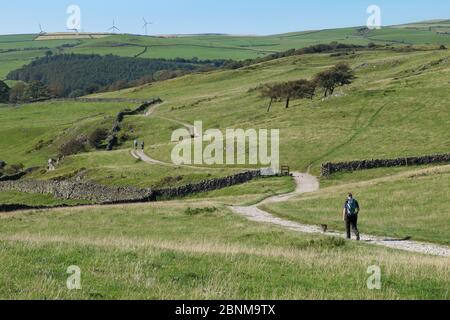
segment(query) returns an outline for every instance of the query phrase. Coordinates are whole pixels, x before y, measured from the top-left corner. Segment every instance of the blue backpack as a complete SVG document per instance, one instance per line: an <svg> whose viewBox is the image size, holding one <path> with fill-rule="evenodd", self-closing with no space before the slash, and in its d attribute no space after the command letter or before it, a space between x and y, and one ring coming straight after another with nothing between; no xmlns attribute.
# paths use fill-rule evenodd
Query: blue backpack
<svg viewBox="0 0 450 320"><path fill-rule="evenodd" d="M346 207L347 215L349 216L353 216L357 215L357 211L358 207L357 201L355 199L351 199L346 201Z"/></svg>

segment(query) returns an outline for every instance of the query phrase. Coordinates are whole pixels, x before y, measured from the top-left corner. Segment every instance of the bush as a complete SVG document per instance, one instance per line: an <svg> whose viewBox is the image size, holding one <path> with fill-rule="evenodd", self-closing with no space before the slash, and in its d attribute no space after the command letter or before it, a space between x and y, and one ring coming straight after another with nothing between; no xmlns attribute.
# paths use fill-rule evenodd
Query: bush
<svg viewBox="0 0 450 320"><path fill-rule="evenodd" d="M189 207L189 208L186 209L184 213L189 216L195 216L203 214L209 214L213 213L217 211L217 208L213 207L203 208L197 208L193 209Z"/></svg>
<svg viewBox="0 0 450 320"><path fill-rule="evenodd" d="M4 82L0 80L0 103L5 103L9 101L10 91L10 89L8 85Z"/></svg>
<svg viewBox="0 0 450 320"><path fill-rule="evenodd" d="M86 147L87 138L85 136L81 136L72 139L66 142L59 147L59 151L62 156L67 156L77 154L81 152L85 151Z"/></svg>
<svg viewBox="0 0 450 320"><path fill-rule="evenodd" d="M25 84L21 82L18 82L10 91L10 97L9 99L11 103L15 103L24 101L25 100L26 100L25 94L26 88L27 88Z"/></svg>
<svg viewBox="0 0 450 320"><path fill-rule="evenodd" d="M7 175L12 175L16 174L20 172L24 169L24 165L21 163L17 164L8 165L4 171L4 173Z"/></svg>
<svg viewBox="0 0 450 320"><path fill-rule="evenodd" d="M108 137L108 132L106 129L102 128L97 128L93 132L92 131L88 137L88 141L91 146L97 149L101 148L105 139Z"/></svg>

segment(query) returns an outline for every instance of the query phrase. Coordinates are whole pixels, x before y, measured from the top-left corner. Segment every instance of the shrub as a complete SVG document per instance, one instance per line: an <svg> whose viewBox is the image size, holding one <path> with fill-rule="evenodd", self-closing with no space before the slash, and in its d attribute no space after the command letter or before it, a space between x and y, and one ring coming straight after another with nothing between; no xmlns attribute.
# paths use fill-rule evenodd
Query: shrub
<svg viewBox="0 0 450 320"><path fill-rule="evenodd" d="M9 99L11 103L15 103L20 102L26 100L25 95L26 88L27 88L25 84L21 82L18 82L10 91L10 97Z"/></svg>
<svg viewBox="0 0 450 320"><path fill-rule="evenodd" d="M86 151L85 150L87 139L85 136L80 136L75 138L74 138L66 142L59 147L59 151L62 156L67 156L77 154L81 152Z"/></svg>
<svg viewBox="0 0 450 320"><path fill-rule="evenodd" d="M217 208L213 207L203 208L197 208L193 209L189 207L189 208L186 209L184 213L189 216L194 216L202 214L208 214L213 213L217 211Z"/></svg>
<svg viewBox="0 0 450 320"><path fill-rule="evenodd" d="M7 175L12 175L16 174L20 172L24 169L24 165L21 163L17 164L8 165L4 171L4 173Z"/></svg>
<svg viewBox="0 0 450 320"><path fill-rule="evenodd" d="M88 139L89 144L93 147L97 149L102 147L104 141L108 136L108 132L106 129L102 128L98 128L89 134Z"/></svg>
<svg viewBox="0 0 450 320"><path fill-rule="evenodd" d="M0 103L5 103L9 101L10 89L8 85L4 82L0 80Z"/></svg>

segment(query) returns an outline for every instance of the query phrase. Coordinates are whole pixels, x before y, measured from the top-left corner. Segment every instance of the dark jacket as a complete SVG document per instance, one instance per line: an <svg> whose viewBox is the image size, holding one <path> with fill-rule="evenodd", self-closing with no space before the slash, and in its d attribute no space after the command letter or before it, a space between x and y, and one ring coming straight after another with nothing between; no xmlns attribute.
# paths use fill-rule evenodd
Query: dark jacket
<svg viewBox="0 0 450 320"><path fill-rule="evenodd" d="M356 199L352 199L355 201L356 212L359 213L360 207L358 201ZM347 198L344 204L344 209L346 210L346 214L349 215L349 213L347 209L347 205L349 201Z"/></svg>

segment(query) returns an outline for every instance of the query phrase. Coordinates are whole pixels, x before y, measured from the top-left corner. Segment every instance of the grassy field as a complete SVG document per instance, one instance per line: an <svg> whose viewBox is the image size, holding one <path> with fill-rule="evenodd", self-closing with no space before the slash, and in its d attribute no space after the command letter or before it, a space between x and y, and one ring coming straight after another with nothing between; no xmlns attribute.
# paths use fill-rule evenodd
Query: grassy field
<svg viewBox="0 0 450 320"><path fill-rule="evenodd" d="M398 52L387 50L369 50L342 57L332 57L328 54L305 55L277 60L241 69L189 75L177 79L111 93L98 94L94 97L142 98L161 97L164 103L156 108L151 118L141 115L125 118L121 134L129 137L114 153L93 150L65 159L55 172L43 174L37 171L31 178L46 179L75 176L82 170L84 179L106 184L133 185L144 187L183 184L211 177L224 175L244 169L239 167L202 169L160 167L136 161L130 155L131 141L135 138L146 140L146 153L152 157L169 163L174 145L171 141L172 131L181 127L180 122L193 124L197 120L203 121L204 129L251 128L281 129L280 150L282 163L290 166L292 170L305 171L309 166L314 174L319 174L321 163L332 161L409 156L448 152L450 137L448 130L450 119L445 101L450 100L446 82L450 68L450 53L445 50ZM25 166L44 166L48 158L56 155L59 146L72 137L90 132L97 127L111 128L114 115L121 109L134 107L134 104L73 102L60 101L0 108L0 138L1 158L10 164L22 162ZM311 78L314 74L339 62L349 63L355 70L358 79L351 86L338 90L336 95L327 99L319 97L312 101L294 101L290 109L285 109L282 104L275 104L271 112L266 112L266 101L253 89L263 84L290 79Z"/></svg>
<svg viewBox="0 0 450 320"><path fill-rule="evenodd" d="M413 170L396 174L391 176L346 184L325 188L314 194L308 195L283 203L264 206L271 212L283 218L308 224L328 224L331 229L344 231L344 224L342 220L342 210L344 201L348 192L353 192L361 205L360 224L360 232L400 238L411 237L415 240L426 241L450 245L450 190L448 186L450 175L450 166L439 167Z"/></svg>
<svg viewBox="0 0 450 320"><path fill-rule="evenodd" d="M115 117L119 111L134 106L133 104L121 103L88 103L64 101L55 101L17 106L8 106L0 108L0 142L1 158L9 164L22 163L27 167L46 165L48 159L57 155L59 146L66 141L75 136L82 134L88 134L96 128L102 126L108 128L112 128Z"/></svg>
<svg viewBox="0 0 450 320"><path fill-rule="evenodd" d="M225 129L230 128L256 128L281 129L281 162L296 170L305 170L310 166L313 173L318 174L322 162L333 161L409 156L447 152L450 148L448 127L450 122L446 102L449 98L446 81L450 68L450 54L445 50L406 52L380 51L362 52L342 57L331 57L327 54L309 55L282 59L237 70L191 75L165 82L118 92L94 95L98 97L118 97L141 98L148 96L160 96L166 103L156 109L155 117L174 119L193 124L197 120L203 121L204 130L211 128ZM267 101L260 98L259 92L253 89L263 84L292 79L310 78L318 72L339 62L349 63L356 71L357 79L351 86L338 90L336 95L327 99L319 97L312 101L295 101L287 111L282 104L275 104L270 114L266 112ZM158 132L166 137L158 142L158 150L149 150L150 154L158 159L169 160L171 147L168 141L172 127L168 122L165 128ZM141 132L147 140L154 141L154 132L144 128ZM142 120L135 120L136 126L143 127ZM166 141L167 147L159 146Z"/></svg>
<svg viewBox="0 0 450 320"><path fill-rule="evenodd" d="M448 299L448 259L410 254L348 242L338 239L303 235L249 222L233 215L223 206L212 201L190 201L98 208L97 207L0 215L0 258L2 262L0 277L0 298L7 299L178 299L412 299ZM69 291L65 288L67 267L75 265L81 268L81 290ZM368 290L366 286L368 266L379 265L382 271L382 290Z"/></svg>

